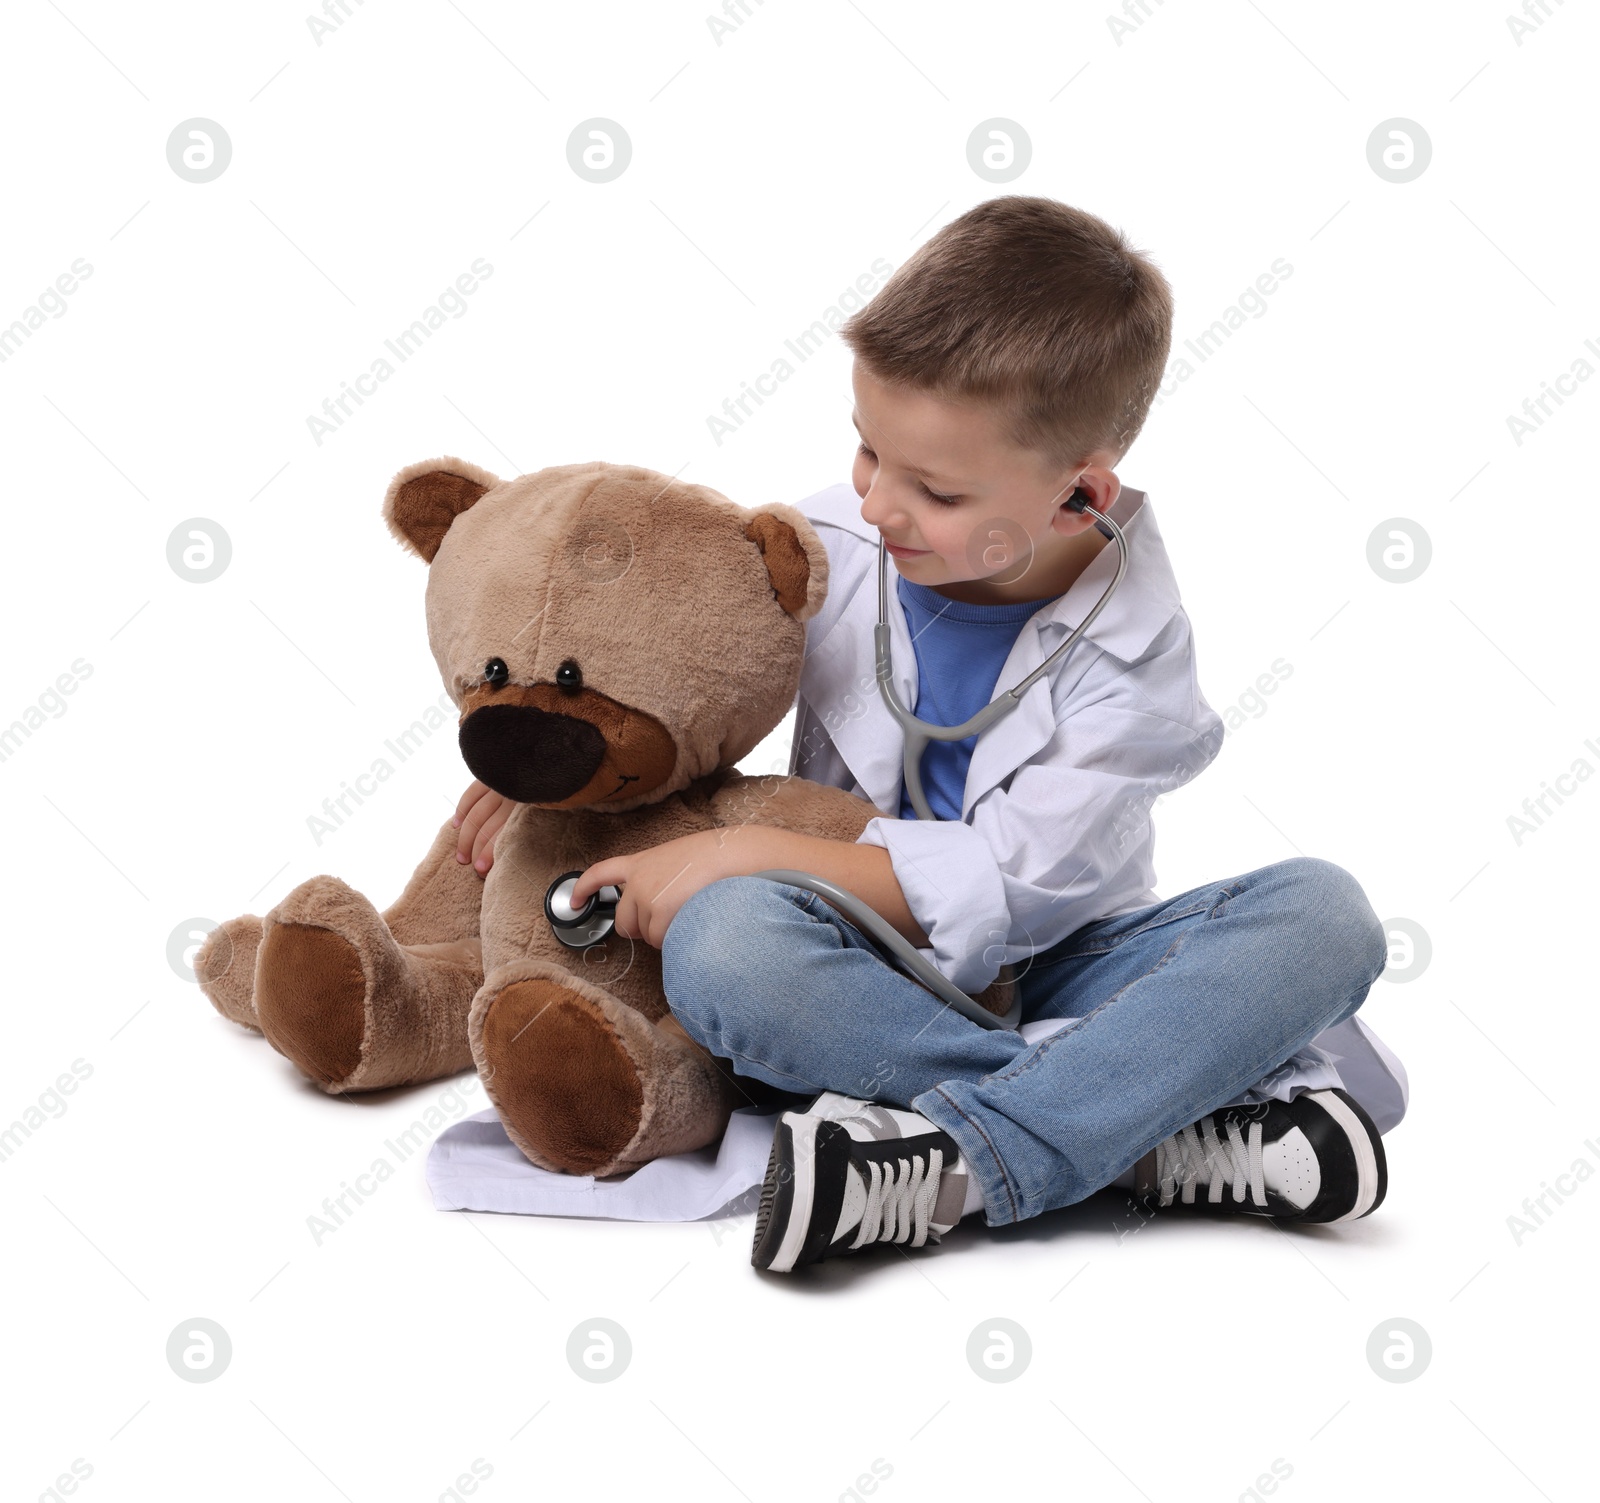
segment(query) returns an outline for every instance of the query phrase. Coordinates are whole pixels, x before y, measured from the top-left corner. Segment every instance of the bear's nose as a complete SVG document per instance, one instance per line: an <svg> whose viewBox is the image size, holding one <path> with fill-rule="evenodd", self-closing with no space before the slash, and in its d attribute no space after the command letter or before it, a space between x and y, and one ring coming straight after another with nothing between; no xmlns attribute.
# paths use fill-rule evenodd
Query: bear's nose
<svg viewBox="0 0 1600 1503"><path fill-rule="evenodd" d="M546 711L530 705L489 704L472 711L460 725L459 742L463 758L472 774L493 790L514 801L525 803L555 803L579 792L592 778L606 756L605 736L595 725L581 718Z"/></svg>

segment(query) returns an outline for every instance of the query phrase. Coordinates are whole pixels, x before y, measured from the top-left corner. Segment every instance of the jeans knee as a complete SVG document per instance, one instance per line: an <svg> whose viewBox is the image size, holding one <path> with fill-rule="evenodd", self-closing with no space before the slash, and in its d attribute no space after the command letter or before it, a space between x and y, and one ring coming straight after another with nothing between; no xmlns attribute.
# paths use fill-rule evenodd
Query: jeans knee
<svg viewBox="0 0 1600 1503"><path fill-rule="evenodd" d="M685 977L691 967L697 974L726 956L731 938L738 931L739 917L735 910L743 907L739 887L744 878L722 878L698 889L680 907L668 926L661 949L664 982L670 994L672 979Z"/></svg>
<svg viewBox="0 0 1600 1503"><path fill-rule="evenodd" d="M669 925L661 949L663 990L682 1022L688 1013L710 1023L709 1013L758 990L758 974L775 950L769 939L774 918L780 915L792 891L771 880L742 875L718 879L695 892L683 903Z"/></svg>
<svg viewBox="0 0 1600 1503"><path fill-rule="evenodd" d="M1308 915L1316 926L1319 944L1326 946L1329 957L1347 956L1365 984L1371 984L1385 967L1388 950L1387 936L1361 884L1348 870L1333 862L1318 857L1299 857L1280 863L1280 868L1295 884L1300 911Z"/></svg>

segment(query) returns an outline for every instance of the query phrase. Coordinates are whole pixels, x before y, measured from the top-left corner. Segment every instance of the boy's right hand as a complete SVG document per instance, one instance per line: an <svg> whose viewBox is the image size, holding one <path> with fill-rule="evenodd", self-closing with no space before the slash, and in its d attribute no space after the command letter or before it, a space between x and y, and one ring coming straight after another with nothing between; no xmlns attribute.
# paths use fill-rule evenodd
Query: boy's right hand
<svg viewBox="0 0 1600 1503"><path fill-rule="evenodd" d="M457 854L458 863L471 862L480 876L486 875L492 864L495 837L515 806L515 802L490 789L482 781L475 779L459 800L452 823L460 830Z"/></svg>

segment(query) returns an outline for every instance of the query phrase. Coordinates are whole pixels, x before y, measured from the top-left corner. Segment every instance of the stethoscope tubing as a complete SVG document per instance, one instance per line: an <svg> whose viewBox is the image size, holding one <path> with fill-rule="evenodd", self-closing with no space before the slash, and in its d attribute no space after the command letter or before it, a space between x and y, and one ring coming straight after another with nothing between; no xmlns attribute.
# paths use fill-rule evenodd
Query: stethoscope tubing
<svg viewBox="0 0 1600 1503"><path fill-rule="evenodd" d="M926 799L921 780L921 759L931 741L958 741L983 732L1014 710L1031 687L1068 653L1104 608L1128 571L1128 545L1121 526L1087 501L1080 508L1096 517L1096 528L1117 544L1119 557L1114 575L1091 609L1049 656L1013 688L996 697L961 725L945 727L922 720L906 708L894 685L888 608L888 552L881 535L878 547L878 620L874 628L876 678L882 699L904 734L904 779L908 797L921 820L937 819Z"/></svg>

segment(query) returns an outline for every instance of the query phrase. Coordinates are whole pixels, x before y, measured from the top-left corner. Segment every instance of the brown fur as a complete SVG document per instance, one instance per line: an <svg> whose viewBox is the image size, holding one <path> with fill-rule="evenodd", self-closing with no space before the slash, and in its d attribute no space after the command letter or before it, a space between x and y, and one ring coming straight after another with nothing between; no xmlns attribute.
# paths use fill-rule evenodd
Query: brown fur
<svg viewBox="0 0 1600 1503"><path fill-rule="evenodd" d="M666 1008L658 949L616 935L581 956L559 944L544 917L544 896L556 876L700 831L751 823L853 842L878 811L861 798L800 779L744 776L733 766L777 726L794 702L805 646L804 624L825 599L829 563L819 537L798 510L777 503L746 512L716 492L636 467L594 463L556 467L504 482L458 459L436 459L402 469L386 494L382 514L397 540L430 564L425 604L430 643L443 680L461 711L462 747L502 775L572 792L516 804L498 836L487 881L454 858L458 832L444 823L400 897L383 912L333 876L311 877L262 918L246 914L213 930L195 959L201 987L222 1015L261 1032L326 1092L339 1094L437 1078L475 1064L510 1138L533 1164L602 1177L715 1141L750 1087L678 1028ZM1010 1006L1010 967L979 1000L998 1014ZM485 665L498 657L510 672L503 683L489 683Z"/></svg>

